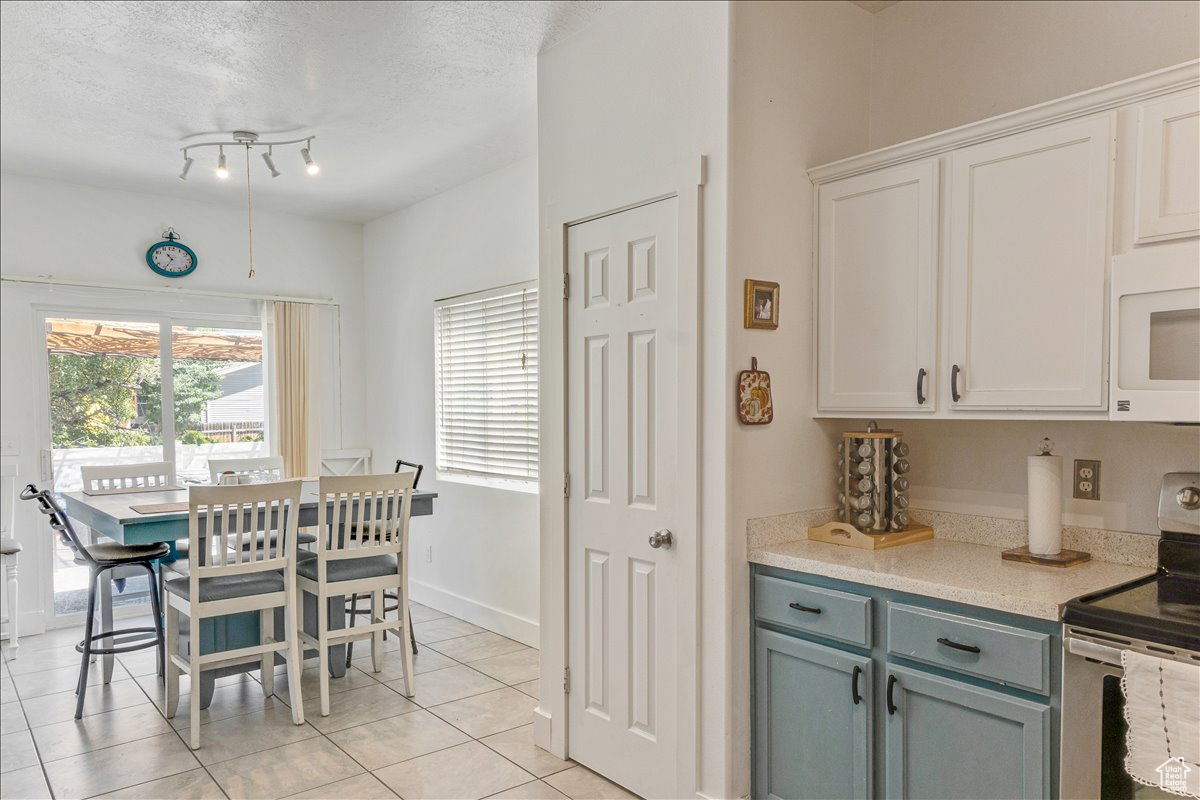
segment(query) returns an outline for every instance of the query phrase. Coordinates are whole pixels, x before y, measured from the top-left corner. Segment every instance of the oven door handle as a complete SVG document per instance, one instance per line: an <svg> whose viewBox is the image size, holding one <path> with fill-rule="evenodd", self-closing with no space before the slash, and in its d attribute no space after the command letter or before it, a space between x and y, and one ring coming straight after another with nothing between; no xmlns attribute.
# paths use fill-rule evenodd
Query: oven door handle
<svg viewBox="0 0 1200 800"><path fill-rule="evenodd" d="M1067 649L1069 653L1104 663L1117 668L1122 668L1121 650L1085 640L1067 637Z"/></svg>

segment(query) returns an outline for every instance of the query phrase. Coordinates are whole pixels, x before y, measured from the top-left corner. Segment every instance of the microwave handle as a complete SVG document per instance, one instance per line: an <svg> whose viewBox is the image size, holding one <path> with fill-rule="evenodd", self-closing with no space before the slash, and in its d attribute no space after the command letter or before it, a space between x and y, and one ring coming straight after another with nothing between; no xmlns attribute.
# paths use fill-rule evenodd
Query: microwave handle
<svg viewBox="0 0 1200 800"><path fill-rule="evenodd" d="M1069 653L1102 662L1118 668L1122 668L1121 650L1103 645L1079 639L1068 637L1067 642L1067 649Z"/></svg>

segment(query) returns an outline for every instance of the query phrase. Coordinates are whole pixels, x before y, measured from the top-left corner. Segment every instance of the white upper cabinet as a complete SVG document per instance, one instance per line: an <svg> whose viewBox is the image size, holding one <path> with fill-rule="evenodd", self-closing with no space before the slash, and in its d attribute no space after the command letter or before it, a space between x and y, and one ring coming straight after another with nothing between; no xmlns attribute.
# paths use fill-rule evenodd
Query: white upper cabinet
<svg viewBox="0 0 1200 800"><path fill-rule="evenodd" d="M1200 94L1193 90L1174 94L1141 105L1138 110L1136 201L1136 242L1140 244L1200 234Z"/></svg>
<svg viewBox="0 0 1200 800"><path fill-rule="evenodd" d="M817 245L814 252L816 415L828 417L1003 419L1107 419L1110 404L1109 337L1111 259L1138 250L1172 254L1166 261L1193 275L1196 267L1164 240L1200 237L1200 61L1191 61L1123 81L808 169L815 191Z"/></svg>
<svg viewBox="0 0 1200 800"><path fill-rule="evenodd" d="M950 153L948 292L947 322L949 327L947 377L951 408L1093 410L1106 408L1105 288L1109 242L1109 216L1113 142L1113 114L1107 113L1004 137Z"/></svg>
<svg viewBox="0 0 1200 800"><path fill-rule="evenodd" d="M936 361L938 222L938 161L933 159L855 176L820 186L818 194L819 247L818 252L818 408L822 412L887 410L934 411Z"/></svg>

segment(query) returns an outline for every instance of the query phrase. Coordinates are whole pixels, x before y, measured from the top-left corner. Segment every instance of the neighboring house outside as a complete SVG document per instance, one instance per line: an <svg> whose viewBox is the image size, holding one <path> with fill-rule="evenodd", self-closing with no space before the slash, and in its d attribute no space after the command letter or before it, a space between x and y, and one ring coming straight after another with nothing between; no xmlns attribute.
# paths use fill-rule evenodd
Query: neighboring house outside
<svg viewBox="0 0 1200 800"><path fill-rule="evenodd" d="M232 422L264 422L265 396L262 366L261 362L229 365L216 371L221 378L220 386L222 393L221 397L208 402L203 415L203 423Z"/></svg>

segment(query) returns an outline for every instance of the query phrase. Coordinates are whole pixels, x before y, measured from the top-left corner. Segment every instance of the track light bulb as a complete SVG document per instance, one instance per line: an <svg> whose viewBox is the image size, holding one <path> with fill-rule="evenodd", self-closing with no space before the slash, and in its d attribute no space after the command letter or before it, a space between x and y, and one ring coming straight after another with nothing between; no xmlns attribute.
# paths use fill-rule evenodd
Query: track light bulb
<svg viewBox="0 0 1200 800"><path fill-rule="evenodd" d="M194 159L185 155L184 164L181 172L178 177L180 181L186 181L188 173L192 166Z"/></svg>
<svg viewBox="0 0 1200 800"><path fill-rule="evenodd" d="M275 167L270 151L262 153L262 158L269 169L272 177L277 177L281 174Z"/></svg>
<svg viewBox="0 0 1200 800"><path fill-rule="evenodd" d="M218 164L216 171L216 178L223 180L228 179L229 176L229 172L226 165L226 158L222 147L220 150Z"/></svg>
<svg viewBox="0 0 1200 800"><path fill-rule="evenodd" d="M318 164L312 160L308 147L304 147L300 152L306 165L306 170L309 175L315 175L319 173L320 169Z"/></svg>

